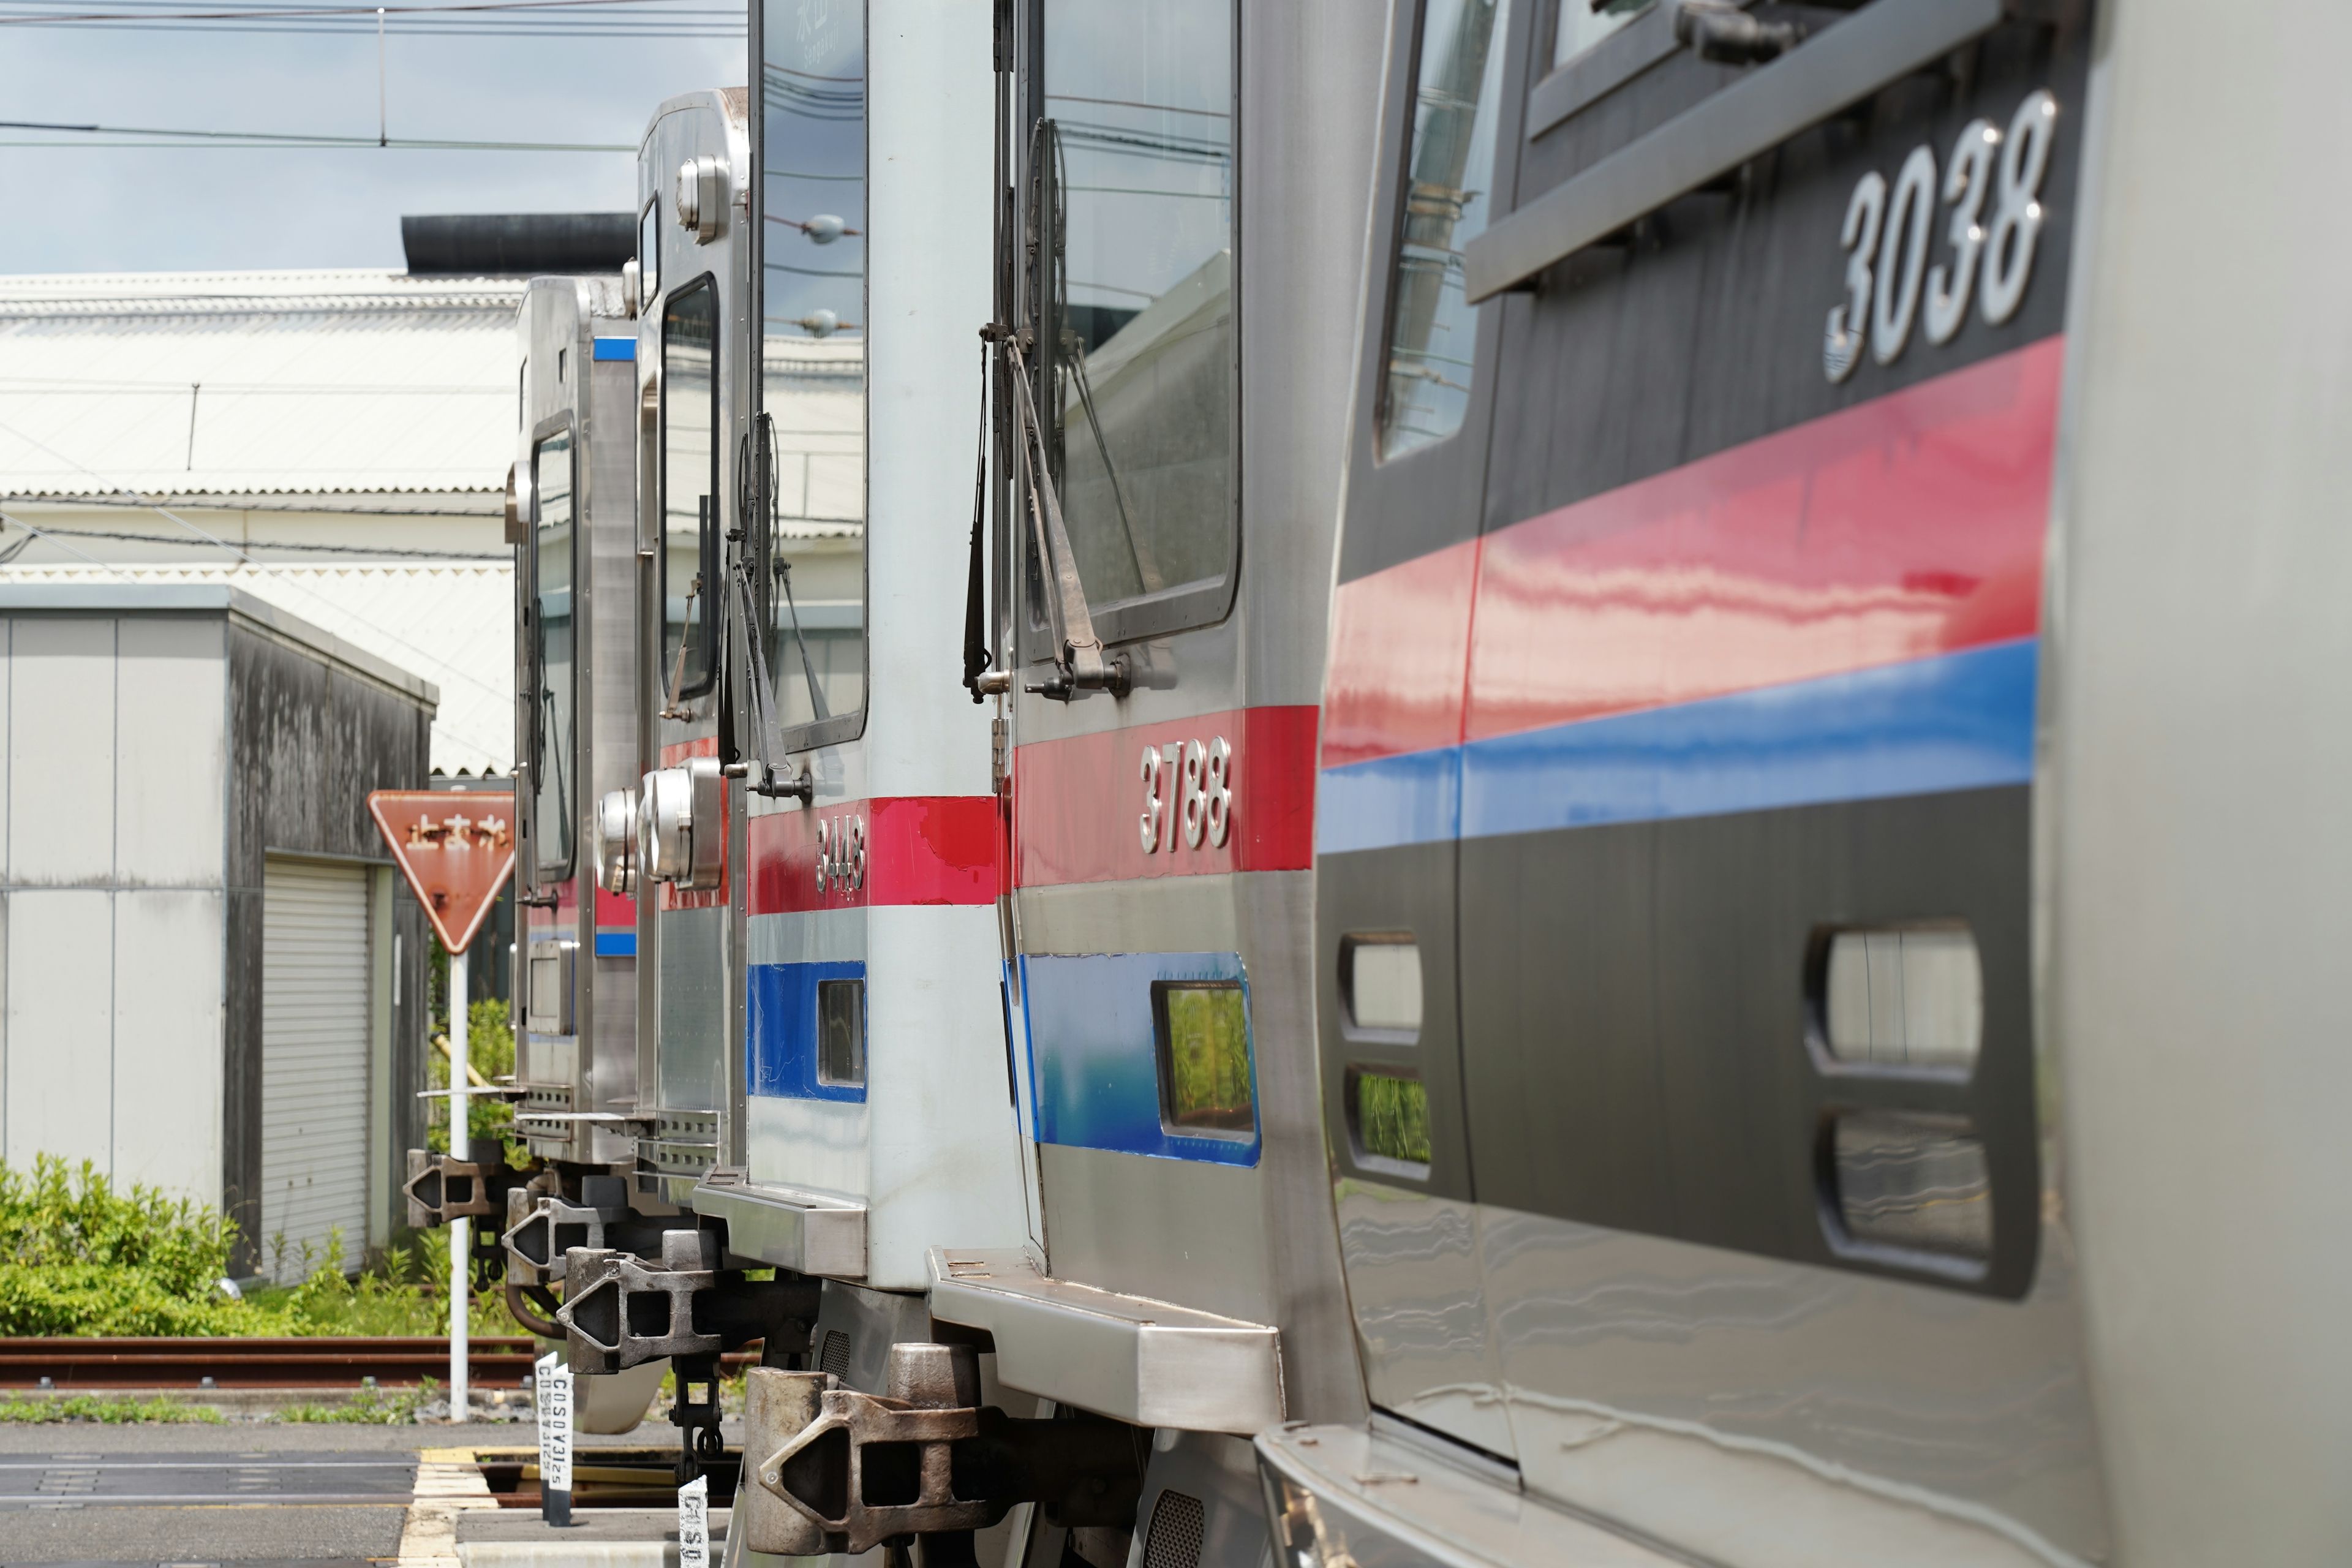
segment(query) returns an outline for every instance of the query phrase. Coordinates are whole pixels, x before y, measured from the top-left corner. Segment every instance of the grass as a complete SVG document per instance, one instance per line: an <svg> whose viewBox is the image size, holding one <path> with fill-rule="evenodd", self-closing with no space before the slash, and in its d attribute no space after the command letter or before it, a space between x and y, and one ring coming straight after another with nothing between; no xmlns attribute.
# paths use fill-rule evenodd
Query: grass
<svg viewBox="0 0 2352 1568"><path fill-rule="evenodd" d="M144 1398L80 1394L35 1400L13 1394L0 1401L0 1424L49 1424L82 1422L113 1425L168 1423L221 1423L224 1418L217 1411L179 1401L167 1394Z"/></svg>
<svg viewBox="0 0 2352 1568"><path fill-rule="evenodd" d="M299 1424L412 1425L418 1411L438 1396L440 1384L427 1376L415 1388L388 1391L367 1385L341 1404L299 1403L284 1407L278 1414L279 1421Z"/></svg>

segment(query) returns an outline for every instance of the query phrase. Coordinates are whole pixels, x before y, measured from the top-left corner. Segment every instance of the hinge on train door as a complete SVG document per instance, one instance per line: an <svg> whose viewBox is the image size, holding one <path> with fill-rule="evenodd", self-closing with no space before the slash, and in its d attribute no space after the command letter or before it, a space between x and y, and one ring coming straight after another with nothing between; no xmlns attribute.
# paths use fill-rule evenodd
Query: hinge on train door
<svg viewBox="0 0 2352 1568"><path fill-rule="evenodd" d="M1000 796L1009 794L1010 781L1007 763L1008 722L1001 711L992 721L992 793Z"/></svg>

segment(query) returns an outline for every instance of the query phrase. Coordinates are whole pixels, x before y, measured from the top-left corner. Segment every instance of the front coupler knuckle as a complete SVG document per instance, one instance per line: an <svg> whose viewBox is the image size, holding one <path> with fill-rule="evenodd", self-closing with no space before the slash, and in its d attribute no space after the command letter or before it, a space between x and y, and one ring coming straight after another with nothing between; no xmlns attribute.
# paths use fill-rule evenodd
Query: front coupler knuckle
<svg viewBox="0 0 2352 1568"><path fill-rule="evenodd" d="M897 1536L971 1531L995 1523L1017 1501L1040 1501L1055 1525L1132 1527L1142 1484L1139 1431L1107 1419L1020 1421L979 1405L978 1363L970 1346L900 1342L891 1348L886 1396L843 1389L830 1373L755 1369L749 1374L744 1453L758 1464L741 1506L748 1547L756 1552L802 1555L862 1552Z"/></svg>
<svg viewBox="0 0 2352 1568"><path fill-rule="evenodd" d="M982 1528L992 1521L990 1500L962 1500L953 1495L953 1443L979 1435L978 1408L919 1409L893 1399L833 1387L821 1393L818 1416L760 1466L759 1485L815 1528L823 1542L800 1551L860 1553L898 1535Z"/></svg>
<svg viewBox="0 0 2352 1568"><path fill-rule="evenodd" d="M571 1365L587 1373L613 1373L665 1357L715 1355L723 1348L719 1335L695 1332L695 1296L713 1289L719 1278L715 1268L651 1267L632 1254L577 1247L565 1254L566 1300L556 1319L566 1331ZM672 1231L668 1237L687 1238L688 1245L666 1247L664 1262L701 1260L701 1248L692 1243L704 1233Z"/></svg>
<svg viewBox="0 0 2352 1568"><path fill-rule="evenodd" d="M507 1213L511 1190L527 1185L538 1173L538 1164L526 1171L514 1171L500 1159L486 1161L457 1161L444 1153L414 1149L407 1151L407 1176L404 1183L410 1226L420 1228L440 1226L457 1218L488 1217Z"/></svg>

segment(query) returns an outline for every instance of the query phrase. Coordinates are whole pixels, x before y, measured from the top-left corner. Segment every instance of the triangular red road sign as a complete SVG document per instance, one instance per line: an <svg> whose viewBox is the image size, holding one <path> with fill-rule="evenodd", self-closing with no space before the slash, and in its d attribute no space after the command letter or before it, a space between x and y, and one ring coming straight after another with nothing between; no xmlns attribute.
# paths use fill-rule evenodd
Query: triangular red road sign
<svg viewBox="0 0 2352 1568"><path fill-rule="evenodd" d="M515 853L511 796L449 792L390 790L371 793L368 806L392 854L417 895L446 952L463 952L478 932L499 890L512 870Z"/></svg>

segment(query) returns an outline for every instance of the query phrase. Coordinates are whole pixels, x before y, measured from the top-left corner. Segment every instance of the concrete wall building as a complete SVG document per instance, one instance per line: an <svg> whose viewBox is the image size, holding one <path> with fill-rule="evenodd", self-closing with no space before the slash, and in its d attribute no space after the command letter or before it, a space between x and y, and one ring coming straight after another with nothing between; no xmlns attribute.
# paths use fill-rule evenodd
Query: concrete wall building
<svg viewBox="0 0 2352 1568"><path fill-rule="evenodd" d="M404 1149L424 1135L425 922L394 872L364 807L371 789L424 785L436 694L433 685L238 588L219 584L0 584L0 1157L23 1166L37 1151L90 1162L120 1182L152 1183L222 1206L246 1232L247 1268L299 1273L304 1253L324 1261L337 1232L346 1268L391 1234Z"/></svg>

